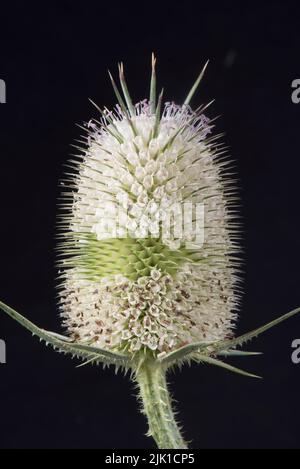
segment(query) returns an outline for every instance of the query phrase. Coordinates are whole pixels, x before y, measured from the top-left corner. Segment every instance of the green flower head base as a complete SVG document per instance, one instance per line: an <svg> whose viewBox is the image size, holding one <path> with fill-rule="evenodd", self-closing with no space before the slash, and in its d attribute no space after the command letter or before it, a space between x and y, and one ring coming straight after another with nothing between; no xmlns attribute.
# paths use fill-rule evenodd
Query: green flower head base
<svg viewBox="0 0 300 469"><path fill-rule="evenodd" d="M250 355L254 353L237 351L236 347L276 324L299 312L299 308L244 336L233 338L239 300L239 226L236 220L236 195L235 182L229 168L230 162L216 136L212 136L213 124L204 114L206 106L201 106L194 112L189 104L203 76L205 66L182 105L163 103L163 92L156 98L155 60L153 56L149 99L133 105L124 76L123 65L118 66L122 95L110 74L118 103L113 111L97 108L101 116L85 125L79 154L74 155L68 164L69 169L62 183L64 201L60 210L59 277L59 306L68 337L40 329L11 308L0 302L0 307L34 334L60 351L83 359L85 363L99 363L132 370L132 375L138 384L144 412L148 419L149 431L160 448L186 448L174 417L165 379L166 371L171 367L190 361L204 362L249 376L254 376L219 360L217 356ZM170 231L176 231L183 207L189 206L192 214L179 236L170 236ZM203 237L198 237L192 207L204 206ZM170 230L166 230L165 220L169 221Z"/></svg>

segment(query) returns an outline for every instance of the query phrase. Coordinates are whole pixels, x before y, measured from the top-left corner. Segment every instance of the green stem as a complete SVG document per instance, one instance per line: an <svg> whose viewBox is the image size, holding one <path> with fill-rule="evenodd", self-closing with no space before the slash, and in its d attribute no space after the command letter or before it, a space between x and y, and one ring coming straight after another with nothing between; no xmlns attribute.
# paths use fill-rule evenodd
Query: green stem
<svg viewBox="0 0 300 469"><path fill-rule="evenodd" d="M181 435L172 410L171 401L166 381L166 373L160 364L147 361L140 368L136 373L136 377L140 391L140 395L143 405L143 412L146 416L148 420L149 430L148 435L153 437L159 448L166 449L186 449L187 446Z"/></svg>

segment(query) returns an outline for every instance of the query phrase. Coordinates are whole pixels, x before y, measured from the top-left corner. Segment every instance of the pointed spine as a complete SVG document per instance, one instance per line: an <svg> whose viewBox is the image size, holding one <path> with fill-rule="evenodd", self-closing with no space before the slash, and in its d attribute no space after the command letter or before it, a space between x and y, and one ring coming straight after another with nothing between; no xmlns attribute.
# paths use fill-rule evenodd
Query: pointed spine
<svg viewBox="0 0 300 469"><path fill-rule="evenodd" d="M208 64L210 62L208 61L207 61L204 66L196 80L189 92L184 102L184 105L189 105L191 100L193 97L200 83L201 82Z"/></svg>
<svg viewBox="0 0 300 469"><path fill-rule="evenodd" d="M134 117L135 115L135 109L129 92L125 78L124 71L123 63L121 62L119 65L119 77L121 86L125 99L126 103L130 113L131 117Z"/></svg>
<svg viewBox="0 0 300 469"><path fill-rule="evenodd" d="M152 53L152 70L150 88L150 105L151 113L154 114L155 114L156 104L156 70L155 72L156 59L154 55L154 53Z"/></svg>

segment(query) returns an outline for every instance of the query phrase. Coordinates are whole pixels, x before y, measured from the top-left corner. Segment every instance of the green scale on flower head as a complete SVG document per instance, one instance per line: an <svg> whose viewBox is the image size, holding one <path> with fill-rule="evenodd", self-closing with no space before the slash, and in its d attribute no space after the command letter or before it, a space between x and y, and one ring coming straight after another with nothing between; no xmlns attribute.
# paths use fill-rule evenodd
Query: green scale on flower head
<svg viewBox="0 0 300 469"><path fill-rule="evenodd" d="M78 267L82 275L92 281L96 282L102 279L116 275L121 275L135 282L138 278L151 275L151 269L155 268L170 275L175 276L178 269L188 259L192 262L198 262L194 252L184 248L176 250L172 250L161 242L152 238L143 239L123 238L116 238L99 241L92 235L84 237L85 242L76 247L76 242L74 242L74 248L77 255L60 263L65 268L67 264Z"/></svg>
<svg viewBox="0 0 300 469"><path fill-rule="evenodd" d="M204 114L207 106L201 106L193 112L189 104L204 74L206 64L182 105L163 103L163 92L156 98L155 60L153 56L149 99L134 105L125 82L123 65L118 65L122 95L110 74L118 103L113 111L96 107L101 116L82 127L85 133L78 147L81 151L69 160L64 181L59 226L58 264L59 268L59 303L64 325L69 333L68 337L42 329L0 301L0 308L38 337L59 351L82 359L85 363L114 365L116 369L130 370L139 387L144 412L148 418L149 432L160 448L187 448L173 414L165 376L168 369L186 362L196 361L215 365L246 376L257 377L221 361L217 357L237 355L249 356L257 353L237 350L244 343L299 312L298 308L247 334L233 338L239 304L240 258L236 184L228 158L218 141L219 135L212 136L213 124ZM197 225L197 206L202 208L202 225Z"/></svg>

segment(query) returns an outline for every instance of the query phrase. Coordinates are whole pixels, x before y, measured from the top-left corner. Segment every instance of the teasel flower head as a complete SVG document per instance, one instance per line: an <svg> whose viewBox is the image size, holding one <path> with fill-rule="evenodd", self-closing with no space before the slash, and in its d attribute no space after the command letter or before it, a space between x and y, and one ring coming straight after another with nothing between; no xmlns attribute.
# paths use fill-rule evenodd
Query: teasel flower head
<svg viewBox="0 0 300 469"><path fill-rule="evenodd" d="M131 376L137 383L142 410L148 418L149 432L160 448L187 448L176 422L166 382L166 373L169 369L187 362L209 363L246 376L258 377L224 362L219 357L256 355L258 353L238 350L244 343L299 312L298 308L249 333L234 338L240 298L240 228L237 210L238 198L235 177L230 168L231 162L214 129L214 122L207 117L207 106L203 105L194 110L190 106L190 102L202 79L207 63L181 106L164 100L163 91L156 97L155 59L153 55L149 98L134 104L128 90L124 75L123 64L118 65L121 92L110 74L118 104L112 110L96 107L99 115L83 126L84 135L75 147L81 151L71 156L64 179L61 183L63 201L59 221L59 306L67 336L41 329L9 306L0 301L0 308L39 338L59 351L82 359L84 364L114 365L116 369L131 370Z"/></svg>
<svg viewBox="0 0 300 469"><path fill-rule="evenodd" d="M151 97L134 105L128 93L122 65L119 66L120 81L124 94L124 101L113 82L119 102L113 111L99 109L100 118L87 122L82 155L70 161L73 173L64 183L65 200L62 227L61 259L62 279L60 298L63 320L72 337L85 342L130 354L144 353L159 356L194 342L212 342L230 337L235 324L239 295L238 291L237 222L235 213L236 193L235 182L228 171L229 161L216 137L212 137L213 125L206 115L204 105L192 112L188 98L183 106L163 101L163 92L156 101L153 81L155 72L153 63ZM202 220L194 219L201 212ZM204 231L200 237L196 230Z"/></svg>

